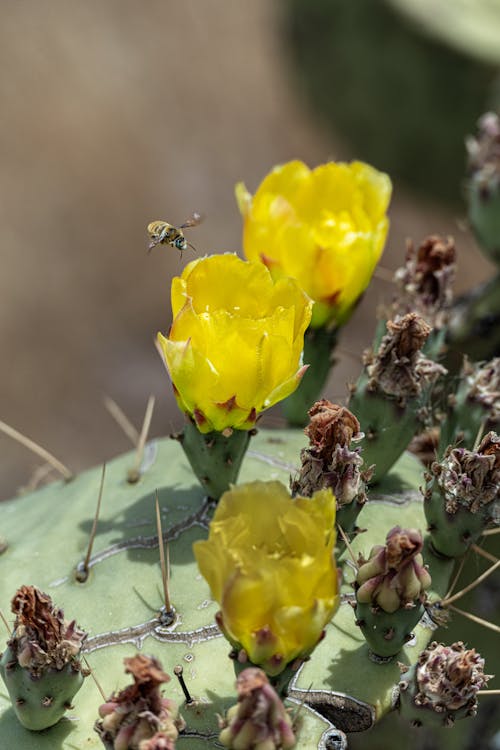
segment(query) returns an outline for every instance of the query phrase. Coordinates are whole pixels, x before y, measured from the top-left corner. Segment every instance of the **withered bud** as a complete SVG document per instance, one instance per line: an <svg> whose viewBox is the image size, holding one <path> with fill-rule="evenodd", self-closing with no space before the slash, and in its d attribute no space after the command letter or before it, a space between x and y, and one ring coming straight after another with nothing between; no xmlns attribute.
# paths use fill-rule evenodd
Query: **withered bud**
<svg viewBox="0 0 500 750"><path fill-rule="evenodd" d="M491 182L492 178L500 180L500 119L498 115L492 112L488 112L481 117L478 122L478 132L476 137L470 136L466 141L466 145L468 153L468 174L478 174L484 181L485 186Z"/></svg>
<svg viewBox="0 0 500 750"><path fill-rule="evenodd" d="M55 607L50 597L34 586L23 585L15 594L11 603L11 610L16 615L13 634L8 644L12 649L21 667L26 667L35 678L46 668L63 669L65 665L71 662L76 670L81 668L78 657L87 634L83 631L77 628L75 621L65 620L63 611Z"/></svg>
<svg viewBox="0 0 500 750"><path fill-rule="evenodd" d="M295 746L296 742L292 726L292 721L279 697L270 684L264 672L260 669L251 667L242 671L237 680L238 703L229 709L226 718L221 720L221 732L218 740L226 747L236 750L286 750Z"/></svg>
<svg viewBox="0 0 500 750"><path fill-rule="evenodd" d="M310 443L309 448L301 450L301 469L299 475L291 481L291 493L309 497L317 490L331 488L336 498L338 508L351 503L356 499L361 505L366 501L365 483L372 476L372 469L361 471L363 461L360 454L360 447L351 449L350 444L361 440L364 434L360 432L360 425L355 415L346 408L324 399L315 403L308 413L311 420L305 431Z"/></svg>
<svg viewBox="0 0 500 750"><path fill-rule="evenodd" d="M135 683L140 689L144 685L147 692L162 684L170 681L169 675L164 672L158 660L153 657L138 654L133 657L124 658L125 673L132 675Z"/></svg>
<svg viewBox="0 0 500 750"><path fill-rule="evenodd" d="M448 646L433 641L419 656L416 677L419 694L415 698L416 702L426 705L437 711L454 711L466 706L470 709L476 708L476 693L485 686L490 676L484 674L484 661L474 649L467 650L461 641Z"/></svg>
<svg viewBox="0 0 500 750"><path fill-rule="evenodd" d="M492 425L500 421L500 358L498 357L480 365L475 365L466 361L464 367L464 374L466 381L468 399L481 403L489 413L489 420Z"/></svg>
<svg viewBox="0 0 500 750"><path fill-rule="evenodd" d="M359 440L362 436L360 432L360 424L356 417L347 408L333 403L325 399L316 402L308 412L310 423L304 430L310 442L310 446L316 450L318 456L330 458L336 445L349 446L352 440Z"/></svg>
<svg viewBox="0 0 500 750"><path fill-rule="evenodd" d="M422 554L423 542L421 533L414 529L403 529L395 527L387 534L385 546L378 545L372 548L368 559L360 557L360 565L356 578L356 594L358 602L379 606L385 611L391 613L403 607L411 607L416 600L424 601L425 591L430 585L432 579L423 564Z"/></svg>
<svg viewBox="0 0 500 750"><path fill-rule="evenodd" d="M424 387L436 380L439 375L447 373L445 368L424 357L421 350L432 329L417 313L410 313L387 323L387 333L382 339L377 354L364 356L369 378L368 389L381 391L386 394L397 398L403 407L407 399L419 395Z"/></svg>
<svg viewBox="0 0 500 750"><path fill-rule="evenodd" d="M463 448L448 448L442 461L433 463L431 470L436 477L437 482L443 493L447 513L454 514L462 507L473 513L480 512L484 507L497 500L500 496L500 437L492 431L484 436L476 451Z"/></svg>
<svg viewBox="0 0 500 750"><path fill-rule="evenodd" d="M388 569L399 569L412 557L421 552L423 545L423 540L421 534L414 529L403 530L399 527L395 527L387 534L386 541L386 564Z"/></svg>
<svg viewBox="0 0 500 750"><path fill-rule="evenodd" d="M453 238L430 235L416 248L412 241L408 240L405 266L396 271L395 280L399 288L399 294L393 305L393 315L401 316L414 311L422 316L428 324L437 329L443 328L447 321L447 311L452 301L452 287L456 271L456 252Z"/></svg>
<svg viewBox="0 0 500 750"><path fill-rule="evenodd" d="M134 683L117 693L113 693L107 701L99 707L100 720L96 722L95 728L105 744L112 744L116 750L168 750L174 747L173 743L185 725L174 702L161 696L160 686L171 679L163 670L160 663L156 658L143 655L137 655L133 657L124 659L125 671L133 676ZM146 744L157 734L163 737L171 741L171 745L159 744L150 746Z"/></svg>

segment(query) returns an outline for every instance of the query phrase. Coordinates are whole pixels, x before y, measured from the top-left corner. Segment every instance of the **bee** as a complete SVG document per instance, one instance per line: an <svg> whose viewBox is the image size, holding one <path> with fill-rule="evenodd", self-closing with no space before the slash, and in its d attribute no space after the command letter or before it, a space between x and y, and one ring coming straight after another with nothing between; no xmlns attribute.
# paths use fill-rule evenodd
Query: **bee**
<svg viewBox="0 0 500 750"><path fill-rule="evenodd" d="M182 253L188 246L196 252L194 246L185 239L182 229L197 226L202 220L202 216L196 212L178 227L162 220L157 220L150 223L147 228L150 239L148 253L158 244L166 244L177 249Z"/></svg>

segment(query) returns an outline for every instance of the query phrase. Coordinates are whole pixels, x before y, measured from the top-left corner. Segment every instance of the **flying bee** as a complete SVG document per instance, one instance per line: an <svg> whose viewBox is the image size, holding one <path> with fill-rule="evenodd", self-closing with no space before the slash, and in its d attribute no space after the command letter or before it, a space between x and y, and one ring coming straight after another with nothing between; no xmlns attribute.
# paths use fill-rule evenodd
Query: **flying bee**
<svg viewBox="0 0 500 750"><path fill-rule="evenodd" d="M182 230L187 228L197 226L202 220L202 216L195 211L179 228L163 220L157 220L150 223L147 228L150 240L148 253L158 244L166 244L177 249L182 253L189 246L192 250L196 252L194 246L186 240Z"/></svg>

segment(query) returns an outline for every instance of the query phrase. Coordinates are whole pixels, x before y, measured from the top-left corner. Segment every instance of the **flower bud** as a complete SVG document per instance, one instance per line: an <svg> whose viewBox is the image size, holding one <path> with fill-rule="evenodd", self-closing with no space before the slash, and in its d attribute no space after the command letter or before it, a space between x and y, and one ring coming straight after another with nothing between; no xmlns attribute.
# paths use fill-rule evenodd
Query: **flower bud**
<svg viewBox="0 0 500 750"><path fill-rule="evenodd" d="M423 542L420 532L414 529L403 530L399 527L394 527L387 535L385 547L377 546L373 548L367 561L361 558L356 580L358 601L367 601L366 591L370 591L369 601L387 612L395 612L398 608L407 606L417 599L424 597L424 590L430 586L430 577L428 572L423 566L423 559L421 553ZM376 579L377 585L373 586Z"/></svg>
<svg viewBox="0 0 500 750"><path fill-rule="evenodd" d="M438 330L444 327L448 319L448 313L452 300L452 287L456 271L456 252L453 238L430 235L416 248L412 241L408 241L405 265L396 271L395 280L399 289L399 293L392 307L393 316L403 316L411 312L417 313L434 329Z"/></svg>
<svg viewBox="0 0 500 750"><path fill-rule="evenodd" d="M95 723L95 728L106 747L112 746L114 750L171 750L180 730L184 729L184 721L178 715L178 711L174 702L161 696L160 686L170 680L169 676L163 671L160 663L156 658L143 655L137 655L133 657L124 659L125 672L132 675L134 683L118 693L113 693L106 703L102 704L99 709L100 719ZM156 734L159 744L147 744L152 742ZM170 744L164 744L170 739Z"/></svg>
<svg viewBox="0 0 500 750"><path fill-rule="evenodd" d="M357 623L361 629L373 653L381 657L393 657L409 638L411 629L420 619L424 610L423 605L426 598L425 590L431 585L431 578L423 562L422 554L423 542L420 532L413 529L404 530L395 526L387 535L385 546L374 546L367 561L361 556L355 583L357 604L356 609Z"/></svg>
<svg viewBox="0 0 500 750"><path fill-rule="evenodd" d="M284 707L282 702L270 684L264 672L257 668L247 668L240 673L237 680L238 704L229 709L226 719L221 720L221 731L219 739L224 746L236 750L286 750L295 746L296 741L293 730L291 719Z"/></svg>

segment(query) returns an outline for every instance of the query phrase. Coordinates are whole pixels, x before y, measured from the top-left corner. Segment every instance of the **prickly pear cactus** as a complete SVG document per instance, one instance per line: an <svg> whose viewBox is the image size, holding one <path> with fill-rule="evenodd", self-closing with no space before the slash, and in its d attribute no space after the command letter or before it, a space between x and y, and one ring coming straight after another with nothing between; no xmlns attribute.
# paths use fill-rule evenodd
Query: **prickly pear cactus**
<svg viewBox="0 0 500 750"><path fill-rule="evenodd" d="M8 546L0 557L1 586L0 607L9 619L9 601L21 584L34 584L43 590L89 634L82 651L106 695L126 685L122 660L140 651L157 657L172 678L164 693L178 703L187 726L176 746L193 750L219 746L217 714L224 714L234 701L234 669L227 655L230 648L213 621L217 608L194 562L191 543L206 536L211 509L178 443L167 439L148 443L138 484L127 483L127 472L134 460L130 453L108 463L102 505L87 581L77 582L74 571L85 556L99 489L101 467L86 471L68 483L59 482L2 505L2 535ZM352 570L345 564L341 608L327 628L326 637L292 680L288 701L294 711L302 701L306 703L299 711L299 747L306 750L331 747L338 730L349 731L365 730L390 709L394 686L400 678L396 659L384 665L371 661L362 633L354 626ZM354 552L367 554L374 544L383 543L388 529L397 525L426 530L422 498L417 489L423 479L419 462L406 453L372 494L358 517L358 526L368 530L353 541ZM91 676L73 700L74 708L52 728L34 734L18 723L5 687L0 684L0 734L2 746L26 750L103 748L93 728L102 698ZM258 431L244 460L239 481L278 479L288 485L289 475L297 470L306 439L302 431ZM161 618L162 584L155 516L155 492L158 488L164 538L168 540L171 570L170 595L176 616L172 624ZM431 639L434 625L424 619L414 629L414 637L401 650L401 661L412 664ZM424 550L424 560L429 563L434 599L445 593L453 562L435 559ZM187 704L173 673L177 664L183 666L185 682L194 702Z"/></svg>

